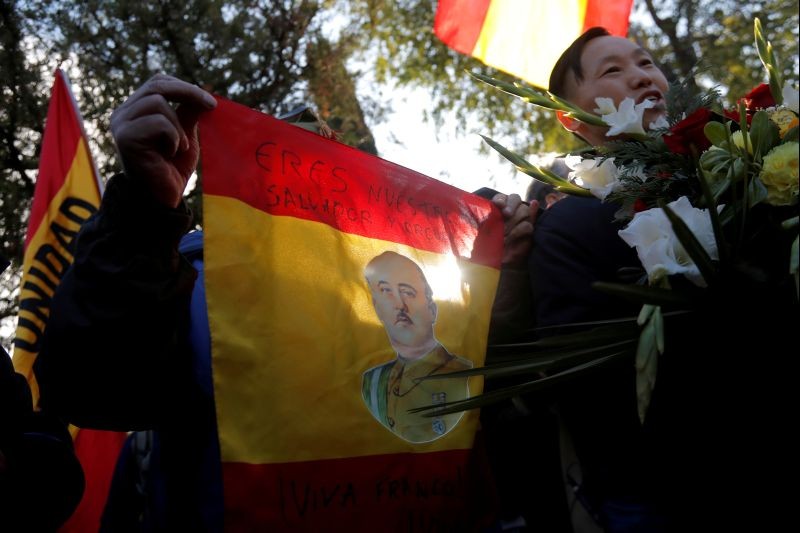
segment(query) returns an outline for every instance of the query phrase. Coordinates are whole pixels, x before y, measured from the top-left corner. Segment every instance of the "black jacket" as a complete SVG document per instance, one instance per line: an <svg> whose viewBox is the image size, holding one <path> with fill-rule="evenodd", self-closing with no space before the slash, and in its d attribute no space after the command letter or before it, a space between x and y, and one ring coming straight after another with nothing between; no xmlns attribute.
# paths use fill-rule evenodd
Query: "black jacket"
<svg viewBox="0 0 800 533"><path fill-rule="evenodd" d="M154 530L204 530L198 507L203 459L198 441L214 429L214 401L201 391L194 375L188 340L189 303L197 273L177 249L181 238L191 226L191 214L185 206L170 210L157 203L122 174L110 179L99 210L82 228L76 241L75 262L66 272L52 300L51 314L35 369L40 388L42 409L80 427L120 431L155 430L158 434L168 514L164 523L154 525Z"/></svg>
<svg viewBox="0 0 800 533"><path fill-rule="evenodd" d="M726 530L782 524L797 491L784 492L785 479L795 479L798 472L797 442L786 422L792 418L790 405L797 405L796 350L793 332L799 322L797 301L788 302L780 295L792 293L783 288L775 293L742 289L719 294L689 314L667 319L665 329L666 351L659 357L657 381L644 425L639 423L636 406L634 357L590 373L564 387L559 394L560 411L571 432L589 493L598 501L610 499L648 504L666 517L670 531ZM595 281L619 281L620 269L641 266L634 252L616 233L622 226L613 222L614 205L571 196L552 206L537 222L530 268L538 326L638 315L640 306L600 292L590 286Z"/></svg>

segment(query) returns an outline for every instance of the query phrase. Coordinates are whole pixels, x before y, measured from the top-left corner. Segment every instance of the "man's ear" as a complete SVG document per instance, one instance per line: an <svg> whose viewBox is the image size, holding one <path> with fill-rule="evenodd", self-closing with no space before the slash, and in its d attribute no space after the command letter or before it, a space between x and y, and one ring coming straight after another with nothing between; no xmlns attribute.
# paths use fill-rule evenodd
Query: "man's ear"
<svg viewBox="0 0 800 533"><path fill-rule="evenodd" d="M581 122L573 118L567 116L565 112L560 110L555 112L558 120L563 126L567 130L574 133L580 128Z"/></svg>
<svg viewBox="0 0 800 533"><path fill-rule="evenodd" d="M438 307L436 303L432 299L429 303L429 308L432 314L433 320L434 324L435 323L438 317Z"/></svg>

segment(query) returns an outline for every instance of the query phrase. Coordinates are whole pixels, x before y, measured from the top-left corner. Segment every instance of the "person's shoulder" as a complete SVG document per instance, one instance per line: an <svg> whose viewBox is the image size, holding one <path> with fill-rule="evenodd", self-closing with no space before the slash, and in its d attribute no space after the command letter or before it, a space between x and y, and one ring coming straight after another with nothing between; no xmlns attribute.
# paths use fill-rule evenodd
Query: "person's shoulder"
<svg viewBox="0 0 800 533"><path fill-rule="evenodd" d="M553 233L558 234L579 232L583 234L590 234L600 228L607 228L615 232L623 226L614 217L620 207L617 203L603 202L593 197L569 196L557 202L551 207L542 213L536 222L535 231L539 233Z"/></svg>
<svg viewBox="0 0 800 533"><path fill-rule="evenodd" d="M604 202L595 197L584 197L571 195L557 202L544 212L542 218L561 217L593 216L594 217L602 217L609 220L613 220L615 212L619 209L619 205L612 202Z"/></svg>
<svg viewBox="0 0 800 533"><path fill-rule="evenodd" d="M179 246L179 252L187 256L198 254L202 255L203 247L203 233L202 229L197 231L193 231L184 235L181 239Z"/></svg>

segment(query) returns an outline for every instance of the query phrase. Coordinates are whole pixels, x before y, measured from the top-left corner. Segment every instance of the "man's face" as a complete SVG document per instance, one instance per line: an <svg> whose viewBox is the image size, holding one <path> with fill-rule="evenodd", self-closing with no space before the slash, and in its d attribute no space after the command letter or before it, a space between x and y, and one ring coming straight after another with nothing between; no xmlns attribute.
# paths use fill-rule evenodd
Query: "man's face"
<svg viewBox="0 0 800 533"><path fill-rule="evenodd" d="M430 342L434 337L433 325L436 319L436 306L425 294L425 280L417 269L409 260L396 256L390 256L379 259L373 266L368 278L376 313L386 329L392 343L396 349L421 347Z"/></svg>
<svg viewBox="0 0 800 533"><path fill-rule="evenodd" d="M643 123L645 129L660 116L664 116L666 112L664 96L668 88L667 80L646 51L627 39L611 36L602 36L589 41L582 52L581 61L583 80L578 82L572 73L568 74L566 86L568 100L589 112L593 112L597 105L595 101L597 97L611 98L617 107L628 96L637 104L650 99L656 106L645 111ZM608 140L605 136L605 129L580 124L583 129L578 131L586 140L593 144L601 144Z"/></svg>

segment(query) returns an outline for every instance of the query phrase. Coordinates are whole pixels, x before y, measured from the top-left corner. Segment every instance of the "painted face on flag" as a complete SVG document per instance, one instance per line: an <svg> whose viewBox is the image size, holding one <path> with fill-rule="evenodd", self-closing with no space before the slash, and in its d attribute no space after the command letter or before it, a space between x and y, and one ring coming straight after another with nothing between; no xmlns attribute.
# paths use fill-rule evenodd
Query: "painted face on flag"
<svg viewBox="0 0 800 533"><path fill-rule="evenodd" d="M592 112L597 108L596 98L600 97L612 99L616 107L628 96L637 104L649 99L655 106L644 111L643 124L645 129L659 117L666 115L666 110L664 96L668 89L668 83L664 75L654 62L649 53L634 43L624 38L612 36L601 36L587 42L581 56L581 68L584 79L579 82L571 72L568 76L566 85L567 99L587 111ZM579 133L590 142L594 144L601 144L606 141L605 129L581 124Z"/></svg>
<svg viewBox="0 0 800 533"><path fill-rule="evenodd" d="M393 347L402 355L416 353L419 349L430 345L435 342L433 326L436 320L437 308L432 298L431 290L419 266L408 258L393 252L385 252L370 261L365 270L365 274L370 287L373 303L378 317L385 327Z"/></svg>

